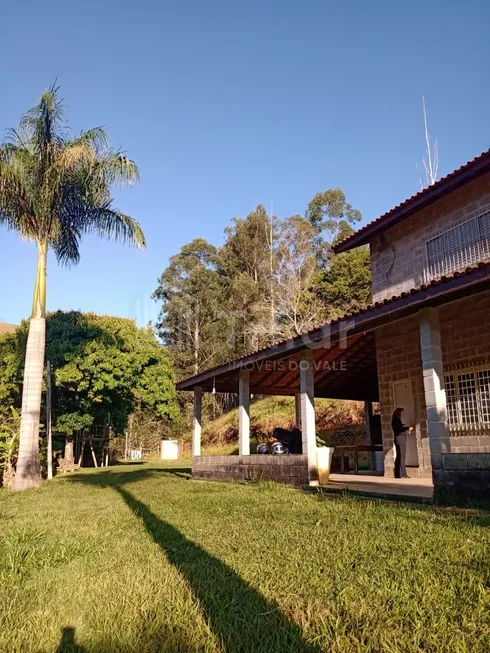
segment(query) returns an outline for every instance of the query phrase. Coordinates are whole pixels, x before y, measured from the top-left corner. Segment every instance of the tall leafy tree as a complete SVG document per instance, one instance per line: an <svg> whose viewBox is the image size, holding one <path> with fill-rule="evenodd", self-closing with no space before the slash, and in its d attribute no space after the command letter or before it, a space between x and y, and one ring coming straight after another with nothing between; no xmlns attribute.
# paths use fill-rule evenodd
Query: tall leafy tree
<svg viewBox="0 0 490 653"><path fill-rule="evenodd" d="M227 302L228 292L226 279L222 272L222 264L216 248L202 239L196 239L182 247L180 253L172 257L169 265L158 280L158 286L153 295L154 299L163 302L158 325L161 338L171 352L180 375L197 374L201 369L220 363L229 351L229 343Z"/></svg>
<svg viewBox="0 0 490 653"><path fill-rule="evenodd" d="M326 309L328 319L339 317L347 313L354 312L367 306L371 300L372 292L369 247L361 247L352 251L332 256L328 267L320 271L315 282L316 293L323 303Z"/></svg>
<svg viewBox="0 0 490 653"><path fill-rule="evenodd" d="M326 267L333 255L332 244L348 236L353 232L355 224L361 220L362 216L360 211L353 208L351 204L347 202L344 192L339 187L316 194L310 202L307 209L305 217L311 224L315 232L314 240L317 251L317 259L320 266Z"/></svg>
<svg viewBox="0 0 490 653"><path fill-rule="evenodd" d="M7 139L0 148L0 223L37 246L38 260L25 362L18 463L14 489L20 490L38 485L40 480L39 445L38 439L45 346L46 290L46 274L48 251L52 251L62 265L76 264L80 258L79 241L86 233L93 233L103 237L126 241L142 248L145 244L143 232L135 220L114 208L111 197L111 187L116 184L125 184L138 181L138 170L135 164L121 152L112 149L103 130L98 128L87 131L74 138L67 132L64 121L63 106L57 86L53 86L41 96L39 104L22 117L18 129L10 131Z"/></svg>
<svg viewBox="0 0 490 653"><path fill-rule="evenodd" d="M233 218L230 225L225 228L225 243L222 248L221 255L229 270L238 273L245 273L250 276L254 283L258 285L263 284L267 281L270 273L270 219L265 209L261 204L245 218Z"/></svg>
<svg viewBox="0 0 490 653"><path fill-rule="evenodd" d="M233 218L230 225L225 228L225 242L220 251L227 275L230 279L231 293L233 300L235 331L235 353L243 353L248 350L271 344L277 334L276 322L275 289L278 258L278 244L281 227L276 217L270 216L262 205L258 205L255 210L249 213L246 218Z"/></svg>
<svg viewBox="0 0 490 653"><path fill-rule="evenodd" d="M279 337L288 338L302 333L314 327L326 314L326 307L317 295L315 285L318 268L314 238L315 230L309 221L299 215L295 215L283 220L279 243L279 251L275 290L276 321Z"/></svg>

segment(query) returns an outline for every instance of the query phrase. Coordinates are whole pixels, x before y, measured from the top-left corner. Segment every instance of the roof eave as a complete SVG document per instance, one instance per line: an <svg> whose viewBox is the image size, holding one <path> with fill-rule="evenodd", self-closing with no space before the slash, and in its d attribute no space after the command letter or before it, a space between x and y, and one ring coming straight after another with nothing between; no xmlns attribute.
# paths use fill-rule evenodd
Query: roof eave
<svg viewBox="0 0 490 653"><path fill-rule="evenodd" d="M450 174L421 193L408 200L398 207L394 208L386 214L362 228L333 247L334 252L338 254L369 243L372 238L381 232L416 213L450 193L490 171L490 155L481 157L476 161Z"/></svg>
<svg viewBox="0 0 490 653"><path fill-rule="evenodd" d="M258 351L192 377L182 380L176 384L177 390L192 390L222 376L241 369L249 369L257 362L287 356L307 347L321 346L326 338L330 339L340 334L351 334L370 331L392 320L399 319L414 313L418 310L427 306L435 306L457 300L466 295L471 288L471 295L487 288L490 281L490 262L480 264L469 272L456 273L452 276L411 291L403 293L398 297L380 303L353 315L347 315L335 322L328 323L313 331L282 342L276 346Z"/></svg>

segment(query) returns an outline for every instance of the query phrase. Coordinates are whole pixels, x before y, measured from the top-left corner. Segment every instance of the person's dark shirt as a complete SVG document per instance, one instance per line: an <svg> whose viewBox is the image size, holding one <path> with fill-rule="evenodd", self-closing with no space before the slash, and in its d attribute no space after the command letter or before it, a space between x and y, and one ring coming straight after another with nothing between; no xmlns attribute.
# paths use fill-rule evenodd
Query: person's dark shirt
<svg viewBox="0 0 490 653"><path fill-rule="evenodd" d="M410 429L409 428L403 424L402 420L398 417L393 417L392 420L392 427L395 438L396 436L406 432Z"/></svg>

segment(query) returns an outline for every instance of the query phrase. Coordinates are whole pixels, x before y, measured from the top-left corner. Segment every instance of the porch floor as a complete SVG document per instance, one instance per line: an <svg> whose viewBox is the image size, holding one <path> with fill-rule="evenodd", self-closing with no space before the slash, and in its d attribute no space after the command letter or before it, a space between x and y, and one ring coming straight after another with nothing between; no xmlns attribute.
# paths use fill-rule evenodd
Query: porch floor
<svg viewBox="0 0 490 653"><path fill-rule="evenodd" d="M433 493L433 484L431 478L420 478L398 479L387 476L362 474L358 475L330 473L328 486L323 486L329 489L340 490L346 489L376 495L391 495L400 496L406 498L414 497L420 499L432 499Z"/></svg>

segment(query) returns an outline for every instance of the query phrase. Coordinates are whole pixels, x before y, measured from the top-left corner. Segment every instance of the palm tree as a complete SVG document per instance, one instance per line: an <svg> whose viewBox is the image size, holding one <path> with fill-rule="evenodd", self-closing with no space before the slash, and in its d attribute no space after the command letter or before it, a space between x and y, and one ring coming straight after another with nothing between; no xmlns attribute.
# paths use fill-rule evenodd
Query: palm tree
<svg viewBox="0 0 490 653"><path fill-rule="evenodd" d="M115 151L109 146L104 129L97 128L84 132L76 138L70 138L64 123L63 102L59 95L59 88L54 85L41 96L40 103L22 117L17 130L10 130L6 139L0 147L0 222L23 238L36 244L38 259L25 361L18 460L14 489L19 490L37 486L40 481L39 440L39 425L45 349L46 287L47 251L52 251L62 265L76 264L80 257L80 240L84 234L91 233L104 237L128 242L140 248L145 248L144 235L138 223L112 206L111 187L116 184L130 184L139 180L137 166L120 151Z"/></svg>

